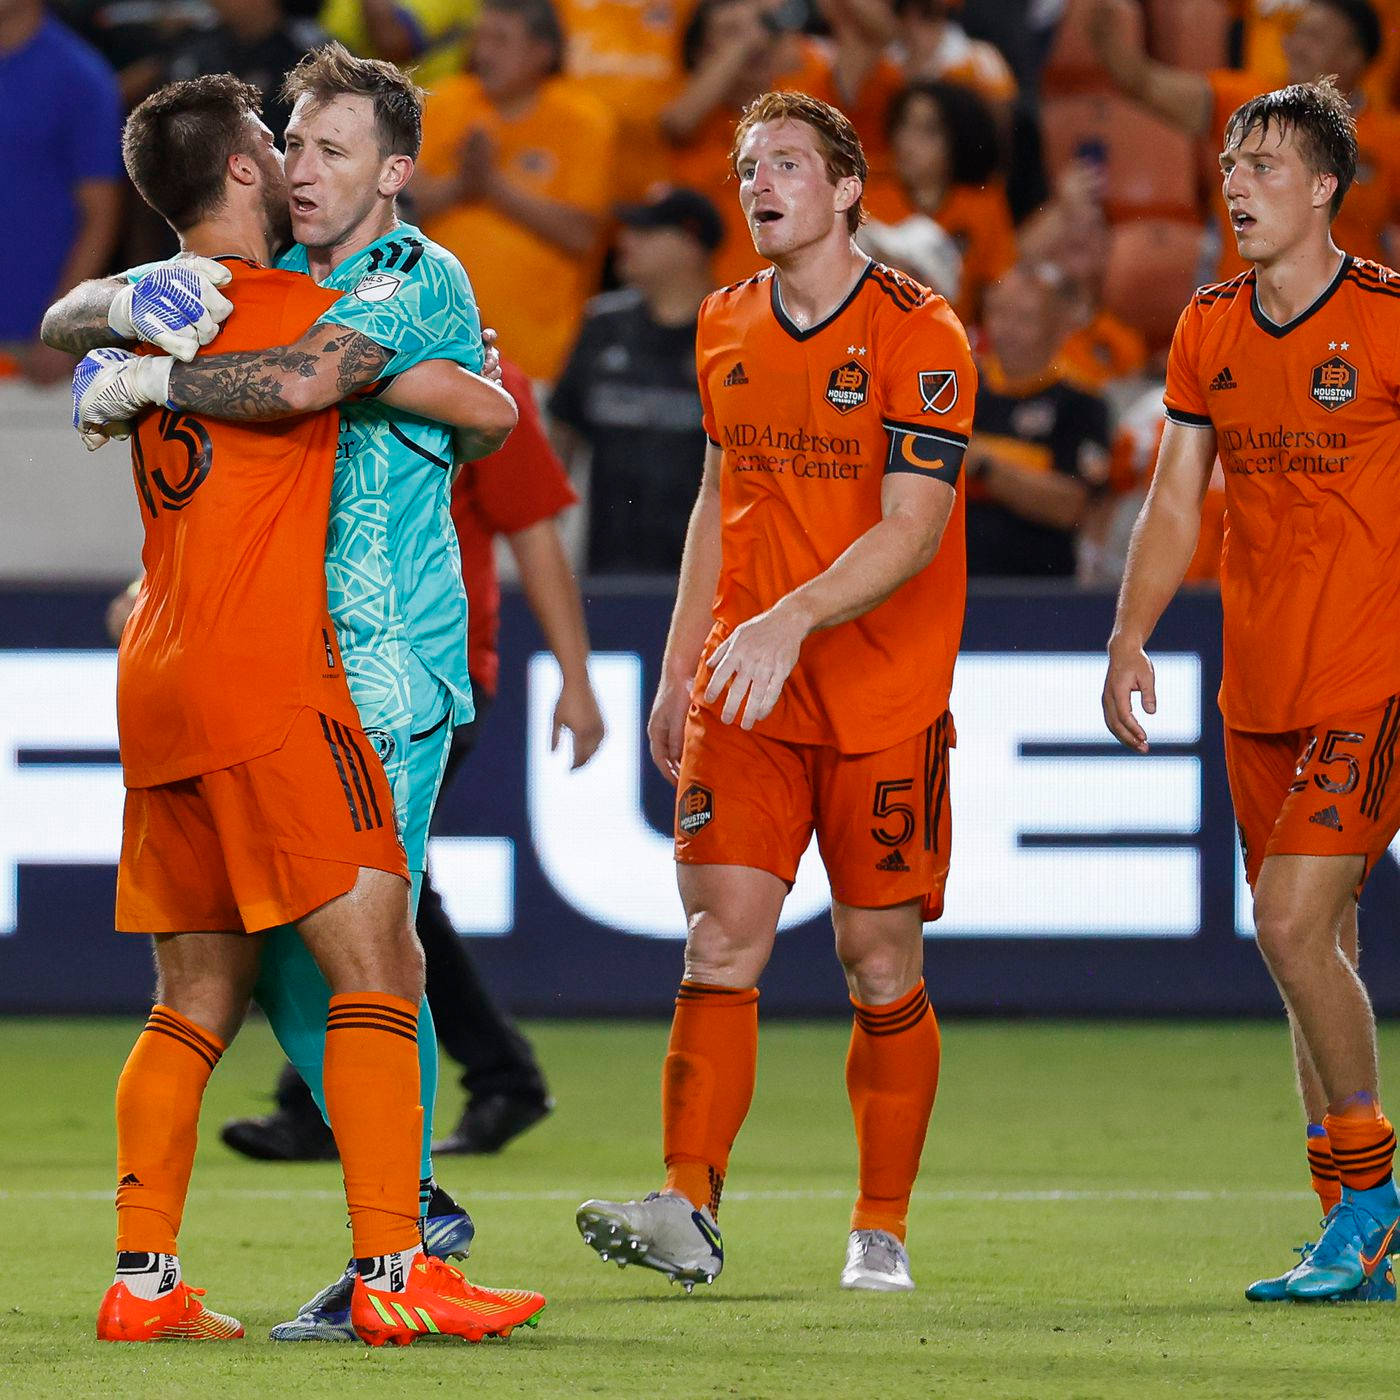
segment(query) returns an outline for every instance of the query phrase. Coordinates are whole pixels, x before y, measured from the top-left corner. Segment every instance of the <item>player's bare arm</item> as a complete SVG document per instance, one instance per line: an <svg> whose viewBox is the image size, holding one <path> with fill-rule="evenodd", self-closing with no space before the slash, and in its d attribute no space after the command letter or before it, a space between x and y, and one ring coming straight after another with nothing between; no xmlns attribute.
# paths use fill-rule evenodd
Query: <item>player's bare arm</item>
<svg viewBox="0 0 1400 1400"><path fill-rule="evenodd" d="M1142 103L1155 114L1192 137L1204 135L1208 130L1211 112L1211 90L1203 74L1169 66L1151 59L1142 44L1141 7L1129 0L1097 0L1089 14L1089 33L1096 55L1120 91Z"/></svg>
<svg viewBox="0 0 1400 1400"><path fill-rule="evenodd" d="M1108 651L1109 661L1102 699L1106 726L1122 744L1142 754L1148 751L1147 737L1133 711L1132 694L1140 694L1143 710L1150 715L1156 708L1154 672L1144 648L1157 622L1183 580L1198 540L1202 507L1216 453L1216 435L1213 428L1188 426L1167 420L1149 495L1134 527Z"/></svg>
<svg viewBox="0 0 1400 1400"><path fill-rule="evenodd" d="M397 376L380 397L386 403L453 428L455 455L458 462L475 460L501 448L516 424L518 415L514 398L499 384L452 361L430 359Z"/></svg>
<svg viewBox="0 0 1400 1400"><path fill-rule="evenodd" d="M856 539L827 569L730 634L709 659L711 674L704 696L711 704L729 687L721 717L728 724L742 713L741 728L749 729L773 711L808 634L861 616L884 601L934 559L956 499L956 490L945 482L903 472L887 476L882 485L882 519Z"/></svg>
<svg viewBox="0 0 1400 1400"><path fill-rule="evenodd" d="M80 356L93 348L123 345L126 341L109 324L108 315L114 299L125 284L121 278L105 278L81 282L46 311L40 330L41 339L52 348Z"/></svg>
<svg viewBox="0 0 1400 1400"><path fill-rule="evenodd" d="M662 675L648 721L649 752L657 768L673 785L677 781L683 745L684 725L699 659L713 621L711 610L721 565L720 449L710 442L706 449L701 487L689 521L680 570L677 595L662 664Z"/></svg>
<svg viewBox="0 0 1400 1400"><path fill-rule="evenodd" d="M560 666L562 684L552 717L551 751L557 748L565 728L572 736L572 769L586 765L603 740L606 726L588 675L589 638L580 594L554 519L548 517L507 535L507 543L515 560L523 592L549 648Z"/></svg>

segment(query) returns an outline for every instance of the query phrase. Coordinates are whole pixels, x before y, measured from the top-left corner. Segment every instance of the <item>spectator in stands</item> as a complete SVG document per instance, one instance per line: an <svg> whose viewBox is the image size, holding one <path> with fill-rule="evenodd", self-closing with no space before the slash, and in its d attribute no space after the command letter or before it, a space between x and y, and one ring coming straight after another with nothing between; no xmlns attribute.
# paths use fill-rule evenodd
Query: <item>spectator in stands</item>
<svg viewBox="0 0 1400 1400"><path fill-rule="evenodd" d="M973 92L950 82L913 83L895 98L889 112L889 137L900 184L896 190L872 190L871 212L880 222L897 225L917 214L937 223L951 238L961 256L957 294L950 299L965 325L974 326L980 321L985 288L1008 271L1017 259L1016 239L999 174L999 145L995 126L985 103Z"/></svg>
<svg viewBox="0 0 1400 1400"><path fill-rule="evenodd" d="M699 304L713 287L709 261L724 232L718 213L708 199L694 191L676 188L659 192L647 203L621 208L617 266L624 287L599 297L590 305L580 336L550 399L548 408L565 441L579 438L591 451L587 546L590 573L652 572L675 576L699 482L706 443L695 373L694 346Z"/></svg>
<svg viewBox="0 0 1400 1400"><path fill-rule="evenodd" d="M1358 174L1332 227L1335 241L1353 255L1388 263L1400 254L1394 227L1400 198L1400 114L1366 99L1361 91L1365 73L1381 51L1382 33L1376 7L1367 0L1309 0L1283 43L1289 82L1308 82L1332 73L1341 91L1349 95L1357 120ZM1235 70L1216 70L1205 74L1169 67L1150 58L1141 43L1132 11L1134 0L1095 0L1090 31L1097 55L1116 86L1164 120L1219 149L1226 118L1237 106L1270 87L1253 74ZM1247 267L1237 254L1225 202L1215 199L1220 242L1219 279L1232 277Z"/></svg>
<svg viewBox="0 0 1400 1400"><path fill-rule="evenodd" d="M1140 331L1107 309L1103 303L1104 277L1108 263L1110 231L1102 202L1103 168L1092 161L1072 161L1062 175L1055 199L1043 206L1019 231L1020 254L1029 262L1054 264L1065 277L1071 329L1058 354L1062 367L1073 377L1100 392L1114 381L1142 373L1149 359L1148 344ZM1142 269L1143 278L1150 277L1150 269Z"/></svg>
<svg viewBox="0 0 1400 1400"><path fill-rule="evenodd" d="M553 380L576 335L585 302L596 280L603 230L613 191L615 123L605 107L561 72L565 36L550 0L485 0L471 48L470 71L444 80L428 99L424 114L424 142L410 192L423 231L458 255L467 268L485 319L500 330L501 349L535 380Z"/></svg>
<svg viewBox="0 0 1400 1400"><path fill-rule="evenodd" d="M72 374L73 358L43 346L37 334L46 307L78 282L104 274L117 236L123 173L120 149L121 101L115 73L96 51L45 10L42 0L0 0L0 224L11 234L7 246L7 293L0 311L0 358L8 357L21 374L35 383L52 383Z"/></svg>
<svg viewBox="0 0 1400 1400"><path fill-rule="evenodd" d="M1009 133L1012 106L1017 94L1017 82L1006 59L993 44L971 38L954 17L961 8L960 0L894 0L904 72L911 81L945 80L971 88L981 96L993 114L1004 139Z"/></svg>
<svg viewBox="0 0 1400 1400"><path fill-rule="evenodd" d="M262 95L262 119L280 142L292 109L281 94L284 75L312 50L326 42L326 34L314 21L289 15L281 0L210 0L218 21L213 28L195 31L176 46L170 58L165 81L184 80L215 73L231 73L256 88Z"/></svg>
<svg viewBox="0 0 1400 1400"><path fill-rule="evenodd" d="M1108 476L1108 429L1106 405L1099 396L1070 382L1055 362L1067 321L1062 278L1054 267L1017 265L987 292L985 326L989 346L980 357L975 432L964 463L968 481L968 561L970 575L1072 577L1076 571L1075 534Z"/></svg>
<svg viewBox="0 0 1400 1400"><path fill-rule="evenodd" d="M352 53L412 68L415 81L429 89L461 67L464 58L465 42L478 10L475 0L324 0L317 18L329 36L342 42Z"/></svg>
<svg viewBox="0 0 1400 1400"><path fill-rule="evenodd" d="M168 61L176 46L194 30L214 25L216 19L207 0L169 0L163 4L133 3L129 0L67 0L56 7L62 18L101 53L116 71L125 109L130 110L165 80Z"/></svg>
<svg viewBox="0 0 1400 1400"><path fill-rule="evenodd" d="M618 149L626 153L616 172L615 198L629 202L642 199L650 186L670 178L669 151L660 129L660 113L679 93L684 83L680 42L691 7L689 0L558 0L566 41L564 71L611 109L618 123Z"/></svg>

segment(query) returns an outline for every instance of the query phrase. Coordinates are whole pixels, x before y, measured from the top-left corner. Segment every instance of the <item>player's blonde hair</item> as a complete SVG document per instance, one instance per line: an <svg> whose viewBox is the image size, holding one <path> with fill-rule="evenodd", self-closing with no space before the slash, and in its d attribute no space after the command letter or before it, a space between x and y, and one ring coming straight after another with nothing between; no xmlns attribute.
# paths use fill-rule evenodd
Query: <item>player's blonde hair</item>
<svg viewBox="0 0 1400 1400"><path fill-rule="evenodd" d="M422 114L425 92L391 62L356 57L339 42L331 42L305 56L284 78L281 95L290 106L306 95L318 106L339 96L366 96L372 99L381 156L404 155L416 159L422 144Z"/></svg>
<svg viewBox="0 0 1400 1400"><path fill-rule="evenodd" d="M786 120L804 123L813 130L828 178L833 186L841 179L854 177L860 180L863 188L868 177L868 165L858 134L849 119L835 107L806 93L791 91L770 91L753 100L744 110L736 129L729 157L730 169L736 173L740 148L750 132L758 125ZM854 233L866 217L860 195L845 212L849 231Z"/></svg>

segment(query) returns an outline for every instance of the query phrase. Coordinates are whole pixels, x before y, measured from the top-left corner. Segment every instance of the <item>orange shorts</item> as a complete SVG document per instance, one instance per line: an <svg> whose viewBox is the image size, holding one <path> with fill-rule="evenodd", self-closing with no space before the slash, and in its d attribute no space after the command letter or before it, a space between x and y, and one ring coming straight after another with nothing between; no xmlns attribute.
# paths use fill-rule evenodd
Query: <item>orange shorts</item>
<svg viewBox="0 0 1400 1400"><path fill-rule="evenodd" d="M397 833L392 795L376 751L363 732L307 708L297 717L281 749L233 767L169 784L127 790L117 888L116 929L125 932L257 931L296 921L354 886L360 868L383 869L407 879L406 858Z"/></svg>
<svg viewBox="0 0 1400 1400"><path fill-rule="evenodd" d="M1309 728L1281 734L1259 734L1225 728L1226 767L1249 881L1252 888L1265 858L1275 854L1363 855L1366 861L1364 879L1400 829L1400 781L1393 781L1397 739L1400 735L1400 695L1369 711L1330 719Z"/></svg>
<svg viewBox="0 0 1400 1400"><path fill-rule="evenodd" d="M749 866L771 872L790 886L814 830L835 900L854 907L882 908L921 898L926 921L941 916L952 835L947 753L957 740L950 713L945 712L933 725L888 750L849 756L829 747L788 743L723 723L717 714L693 704L688 713L677 796L674 856L681 863Z"/></svg>

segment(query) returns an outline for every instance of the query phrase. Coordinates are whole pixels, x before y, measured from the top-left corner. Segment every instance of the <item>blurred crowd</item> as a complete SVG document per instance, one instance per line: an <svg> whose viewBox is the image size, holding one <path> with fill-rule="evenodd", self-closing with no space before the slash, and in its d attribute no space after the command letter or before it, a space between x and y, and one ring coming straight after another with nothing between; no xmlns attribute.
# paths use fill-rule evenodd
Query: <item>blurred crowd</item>
<svg viewBox="0 0 1400 1400"><path fill-rule="evenodd" d="M596 574L675 572L705 448L692 358L696 312L707 291L758 271L727 160L734 124L747 101L773 87L805 90L840 106L857 125L870 163L861 246L947 295L967 326L982 374L969 472L969 564L974 575L1115 581L1156 452L1165 346L1193 287L1241 271L1221 203L1216 160L1225 116L1248 96L1286 83L1334 73L1357 111L1361 166L1336 227L1341 247L1388 263L1400 202L1400 0L50 0L0 0L0 201L12 239L11 295L0 307L0 371L42 383L65 379L72 363L36 341L43 307L76 281L169 253L171 237L132 193L122 174L118 139L124 112L166 80L230 70L265 92L267 123L279 133L289 114L277 95L284 71L327 37L412 69L428 91L424 144L404 214L461 258L505 352L537 385L554 440L587 500L583 567ZM1191 577L1209 582L1218 564L1224 510L1217 472Z"/></svg>

